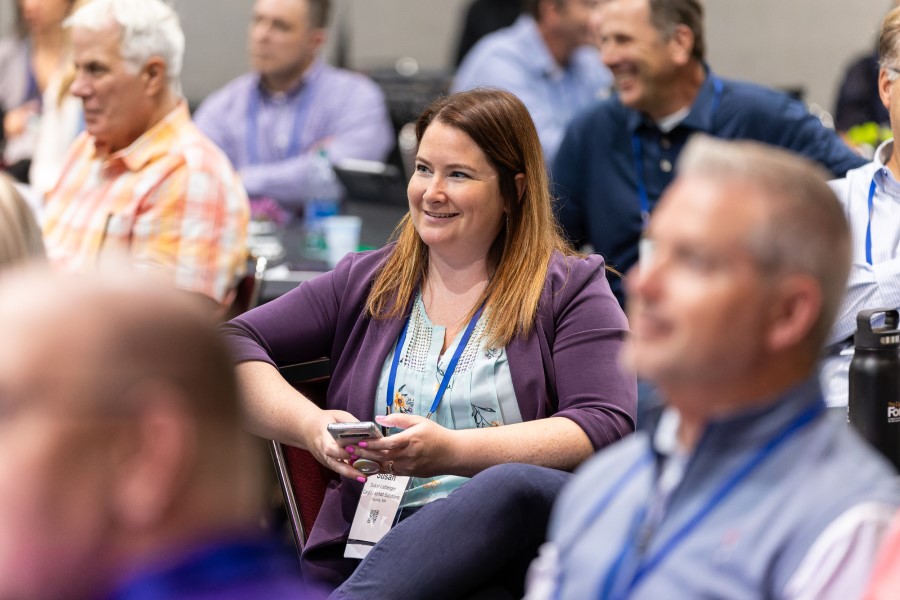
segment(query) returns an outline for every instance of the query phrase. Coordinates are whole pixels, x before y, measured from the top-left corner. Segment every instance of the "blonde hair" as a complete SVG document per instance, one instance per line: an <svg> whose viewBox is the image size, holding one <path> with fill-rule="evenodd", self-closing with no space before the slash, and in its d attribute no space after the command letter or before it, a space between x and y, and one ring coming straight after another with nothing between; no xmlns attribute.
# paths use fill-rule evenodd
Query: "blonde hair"
<svg viewBox="0 0 900 600"><path fill-rule="evenodd" d="M900 52L900 7L896 7L889 12L884 18L880 32L878 52L879 56L879 65L881 69L891 69L889 74L891 81L897 78L898 61L898 52Z"/></svg>
<svg viewBox="0 0 900 600"><path fill-rule="evenodd" d="M540 142L533 122L526 108L516 96L505 91L481 88L438 99L425 110L416 123L416 134L418 142L432 123L437 122L465 133L483 151L498 174L498 184L505 206L507 222L494 242L488 256L488 266L491 278L481 298L468 317L483 303L490 315L486 330L487 342L496 346L505 346L517 335L527 335L533 327L551 255L557 251L567 255L577 255L564 240L553 214L549 183ZM367 302L367 311L372 318L381 319L403 317L409 300L426 276L428 264L428 248L420 238L407 213L394 232L395 248L376 277ZM517 173L525 176L524 192L519 197L515 180Z"/></svg>
<svg viewBox="0 0 900 600"><path fill-rule="evenodd" d="M30 259L44 257L44 248L40 229L30 207L26 203L7 176L0 174L0 268Z"/></svg>

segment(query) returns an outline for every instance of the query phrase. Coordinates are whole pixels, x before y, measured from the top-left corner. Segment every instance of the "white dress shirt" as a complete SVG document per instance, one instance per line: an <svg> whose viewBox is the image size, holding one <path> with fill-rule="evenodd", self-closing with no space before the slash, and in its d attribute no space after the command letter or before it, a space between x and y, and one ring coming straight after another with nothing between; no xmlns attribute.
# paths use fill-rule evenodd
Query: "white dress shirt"
<svg viewBox="0 0 900 600"><path fill-rule="evenodd" d="M900 208L900 184L886 165L892 154L894 140L887 140L876 150L873 162L848 172L846 178L835 180L829 183L843 206L851 228L853 258L846 294L829 337L828 355L824 358L820 367L820 378L828 406L847 406L849 389L848 372L853 353L852 340L848 340L856 330L856 319L859 311L870 308L900 308ZM869 190L874 179L875 185L871 218L871 247L872 265L867 263L865 250L867 229L870 219L868 204Z"/></svg>

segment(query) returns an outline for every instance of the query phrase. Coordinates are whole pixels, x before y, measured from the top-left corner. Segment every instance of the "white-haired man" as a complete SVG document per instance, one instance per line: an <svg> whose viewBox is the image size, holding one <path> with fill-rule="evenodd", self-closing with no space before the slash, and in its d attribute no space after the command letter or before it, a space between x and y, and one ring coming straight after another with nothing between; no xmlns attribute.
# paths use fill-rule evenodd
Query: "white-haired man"
<svg viewBox="0 0 900 600"><path fill-rule="evenodd" d="M76 76L70 91L83 101L86 132L74 142L57 186L48 194L44 231L50 261L66 270L92 270L106 254L127 255L136 266L167 270L178 287L208 296L218 303L226 300L245 264L245 245L249 206L242 184L224 154L192 124L185 101L181 98L179 81L185 38L174 10L160 0L95 0L78 10L67 22L71 30Z"/></svg>

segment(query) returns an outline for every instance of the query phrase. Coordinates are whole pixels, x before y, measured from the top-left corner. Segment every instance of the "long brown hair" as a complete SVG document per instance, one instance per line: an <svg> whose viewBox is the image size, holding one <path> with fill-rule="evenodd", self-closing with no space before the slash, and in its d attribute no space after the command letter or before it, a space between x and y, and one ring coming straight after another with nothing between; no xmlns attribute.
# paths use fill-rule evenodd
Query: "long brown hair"
<svg viewBox="0 0 900 600"><path fill-rule="evenodd" d="M421 141L425 131L435 121L467 134L485 154L498 174L498 184L508 217L506 224L494 242L488 255L488 267L491 278L480 300L472 310L469 318L483 301L489 314L486 335L489 343L497 347L506 345L517 335L527 335L533 326L551 255L555 250L571 256L575 253L563 239L552 211L549 183L540 142L533 122L526 108L515 95L501 90L481 88L440 98L427 108L416 123L416 140ZM368 314L377 319L403 317L409 299L426 276L428 263L428 248L420 238L407 213L393 234L396 246L374 281L367 303ZM523 193L518 196L515 176L521 173L526 177Z"/></svg>

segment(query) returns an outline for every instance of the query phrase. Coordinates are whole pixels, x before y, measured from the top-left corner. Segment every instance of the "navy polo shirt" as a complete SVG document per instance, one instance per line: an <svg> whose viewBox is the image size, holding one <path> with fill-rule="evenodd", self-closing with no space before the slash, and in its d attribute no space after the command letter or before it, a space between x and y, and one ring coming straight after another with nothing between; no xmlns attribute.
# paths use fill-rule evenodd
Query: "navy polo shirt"
<svg viewBox="0 0 900 600"><path fill-rule="evenodd" d="M756 140L789 149L818 162L836 177L843 177L847 170L863 165L866 161L847 147L834 131L828 129L798 101L783 93L750 83L721 79L720 93L714 89L716 76L709 72L686 118L669 133L662 133L651 119L622 105L617 96L601 101L576 117L570 125L558 152L551 171L557 203L557 216L568 238L577 246L588 242L613 267L624 273L635 264L643 225L638 188L634 136L640 139L643 178L651 211L665 188L674 178L674 165L687 140L696 132L703 132L718 138ZM611 285L620 303L625 303L621 279L611 275Z"/></svg>

